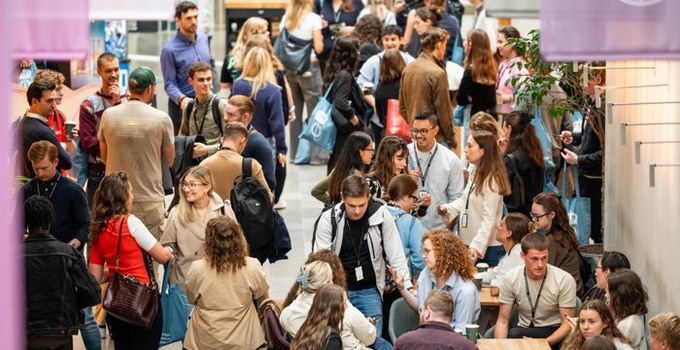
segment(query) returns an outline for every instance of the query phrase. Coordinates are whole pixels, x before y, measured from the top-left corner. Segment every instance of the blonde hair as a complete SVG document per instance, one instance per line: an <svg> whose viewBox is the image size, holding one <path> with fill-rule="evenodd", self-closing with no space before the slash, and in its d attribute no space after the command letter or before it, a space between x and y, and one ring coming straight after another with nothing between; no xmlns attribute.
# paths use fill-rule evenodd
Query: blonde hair
<svg viewBox="0 0 680 350"><path fill-rule="evenodd" d="M249 39L244 47L244 52L247 53L254 47L259 47L265 49L269 55L271 59L272 65L274 71L281 71L285 70L284 66L275 54L273 48L271 44L271 40L265 35L258 34L254 35ZM243 55L241 61L235 62L234 67L241 70L244 65L245 59Z"/></svg>
<svg viewBox="0 0 680 350"><path fill-rule="evenodd" d="M196 179L200 183L208 187L207 197L211 197L214 188L213 179L209 169L203 166L194 166L196 167L189 168L183 175L180 180L180 198L177 211L177 216L181 225L185 226L196 220L196 214L194 206L186 200L186 195L181 189L181 183L183 183L188 175L190 175Z"/></svg>
<svg viewBox="0 0 680 350"><path fill-rule="evenodd" d="M238 35L236 44L231 52L231 56L234 58L234 62L242 62L242 57L246 53L244 49L246 44L250 38L254 35L260 34L259 32L263 30L268 28L268 23L265 19L258 17L251 17L244 23Z"/></svg>
<svg viewBox="0 0 680 350"><path fill-rule="evenodd" d="M254 99L260 89L264 87L267 82L277 86L270 54L269 55L265 49L258 47L254 47L249 51L245 57L241 78L252 80L252 86L250 98Z"/></svg>
<svg viewBox="0 0 680 350"><path fill-rule="evenodd" d="M312 12L313 0L291 0L288 6L284 15L286 19L285 24L285 28L289 31L293 30L299 27L302 17L308 13Z"/></svg>
<svg viewBox="0 0 680 350"><path fill-rule="evenodd" d="M300 284L299 292L304 292L312 294L316 293L322 286L327 284L332 278L332 269L328 263L321 261L315 261L304 265L300 268L300 272L296 281Z"/></svg>
<svg viewBox="0 0 680 350"><path fill-rule="evenodd" d="M370 14L375 16L383 22L387 13L393 11L393 4L392 0L370 0L366 1L366 6L370 6Z"/></svg>

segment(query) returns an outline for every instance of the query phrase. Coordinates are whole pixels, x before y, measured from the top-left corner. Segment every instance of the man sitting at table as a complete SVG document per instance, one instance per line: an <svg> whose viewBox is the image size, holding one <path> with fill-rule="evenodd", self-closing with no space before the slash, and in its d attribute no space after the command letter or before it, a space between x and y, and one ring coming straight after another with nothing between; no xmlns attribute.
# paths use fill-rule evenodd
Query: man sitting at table
<svg viewBox="0 0 680 350"><path fill-rule="evenodd" d="M521 256L525 264L508 272L500 289L500 309L494 333L494 338L546 338L552 349L558 349L561 342L569 333L571 328L565 316L574 317L576 302L576 282L570 274L558 268L547 263L548 255L548 243L546 238L539 234L532 233L525 236L521 242ZM519 313L519 325L508 325L515 302Z"/></svg>
<svg viewBox="0 0 680 350"><path fill-rule="evenodd" d="M476 345L462 335L455 332L453 328L450 324L452 322L454 307L454 301L450 293L436 289L430 292L420 312L420 317L421 325L416 329L408 332L399 337L395 344L394 349L426 349L477 350Z"/></svg>

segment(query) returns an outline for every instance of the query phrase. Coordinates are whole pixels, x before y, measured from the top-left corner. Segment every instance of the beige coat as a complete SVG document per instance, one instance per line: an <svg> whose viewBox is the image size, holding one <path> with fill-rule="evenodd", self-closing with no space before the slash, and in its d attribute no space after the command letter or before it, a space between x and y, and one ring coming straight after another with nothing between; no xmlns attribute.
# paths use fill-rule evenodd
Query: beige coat
<svg viewBox="0 0 680 350"><path fill-rule="evenodd" d="M246 266L234 272L218 273L216 269L211 268L207 260L203 259L196 261L192 264L186 277L187 301L196 305L190 319L184 345L188 350L216 350L237 349L249 350L256 349L265 342L264 334L253 301L253 297L261 301L268 297L269 286L266 280L264 272L260 264L256 259L248 257Z"/></svg>
<svg viewBox="0 0 680 350"><path fill-rule="evenodd" d="M171 284L179 283L181 289L185 291L185 278L192 263L203 258L204 254L204 247L205 229L209 220L222 214L223 209L226 217L236 220L234 213L230 205L229 201L223 201L220 196L213 192L206 212L203 218L183 225L180 221L178 215L178 206L174 207L169 214L164 233L159 243L164 246L168 246L173 249L176 259L170 266L169 277Z"/></svg>
<svg viewBox="0 0 680 350"><path fill-rule="evenodd" d="M219 194L222 198L230 198L232 188L236 179L243 174L242 164L243 158L241 155L231 150L224 149L203 160L200 165L209 169L214 180L214 191ZM252 161L251 175L256 178L267 192L273 201L273 195L264 177L261 165L254 158Z"/></svg>

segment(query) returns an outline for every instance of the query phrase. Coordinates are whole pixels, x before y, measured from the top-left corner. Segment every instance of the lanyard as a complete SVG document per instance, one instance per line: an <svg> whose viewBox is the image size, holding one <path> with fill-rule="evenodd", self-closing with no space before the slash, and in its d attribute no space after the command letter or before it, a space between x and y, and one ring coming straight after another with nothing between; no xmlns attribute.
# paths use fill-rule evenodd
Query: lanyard
<svg viewBox="0 0 680 350"><path fill-rule="evenodd" d="M465 212L467 213L468 208L471 195L473 193L474 187L474 182L472 182L467 196L465 208Z"/></svg>
<svg viewBox="0 0 680 350"><path fill-rule="evenodd" d="M360 233L359 241L358 244L355 243L353 235L349 224L349 220L346 216L345 220L345 224L350 240L353 250L357 259L357 267L361 266L361 255L363 248L362 242L364 238L368 233L368 221L366 221L364 228ZM363 231L363 236L362 234Z"/></svg>
<svg viewBox="0 0 680 350"><path fill-rule="evenodd" d="M541 283L535 302L532 304L531 300L530 289L529 291L528 279L526 275L526 270L525 268L524 275L525 285L527 297L529 304L531 308L531 321L529 327L534 327L534 322L536 311L545 281L546 277L547 277L547 270L546 272Z"/></svg>
<svg viewBox="0 0 680 350"><path fill-rule="evenodd" d="M56 188L61 177L61 173L57 173L57 178L54 182L54 184L48 196L47 196L50 201ZM39 181L36 181L37 190L37 194L41 196L42 196L41 190L40 189L40 185Z"/></svg>
<svg viewBox="0 0 680 350"><path fill-rule="evenodd" d="M438 145L439 144L435 143L435 149L432 154L429 160L426 168L424 172L421 166L417 152L417 148L416 151L415 157L416 159L417 165L421 173L421 182L423 187L425 187L425 181L431 165L433 160L434 159L438 149Z"/></svg>
<svg viewBox="0 0 680 350"><path fill-rule="evenodd" d="M199 108L199 104L197 98L195 101L193 110L191 111L194 122L197 132L198 135L202 135L202 130L204 126L205 121L207 117L208 109L210 107L212 107L212 103L213 103L216 96L217 95L214 95L210 102L206 107L204 115L200 125L200 129L199 127L197 119L197 113Z"/></svg>

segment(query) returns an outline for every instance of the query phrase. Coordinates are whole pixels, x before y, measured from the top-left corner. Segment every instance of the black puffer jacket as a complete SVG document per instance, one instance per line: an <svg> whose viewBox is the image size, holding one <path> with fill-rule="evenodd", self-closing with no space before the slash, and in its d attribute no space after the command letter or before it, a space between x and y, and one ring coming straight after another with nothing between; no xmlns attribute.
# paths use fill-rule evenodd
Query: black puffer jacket
<svg viewBox="0 0 680 350"><path fill-rule="evenodd" d="M73 335L77 334L79 326L82 322L82 308L100 303L100 286L87 269L83 256L72 247L60 241L48 234L34 233L27 238L24 245L25 270L26 276L27 316L27 335L31 336L50 335Z"/></svg>

